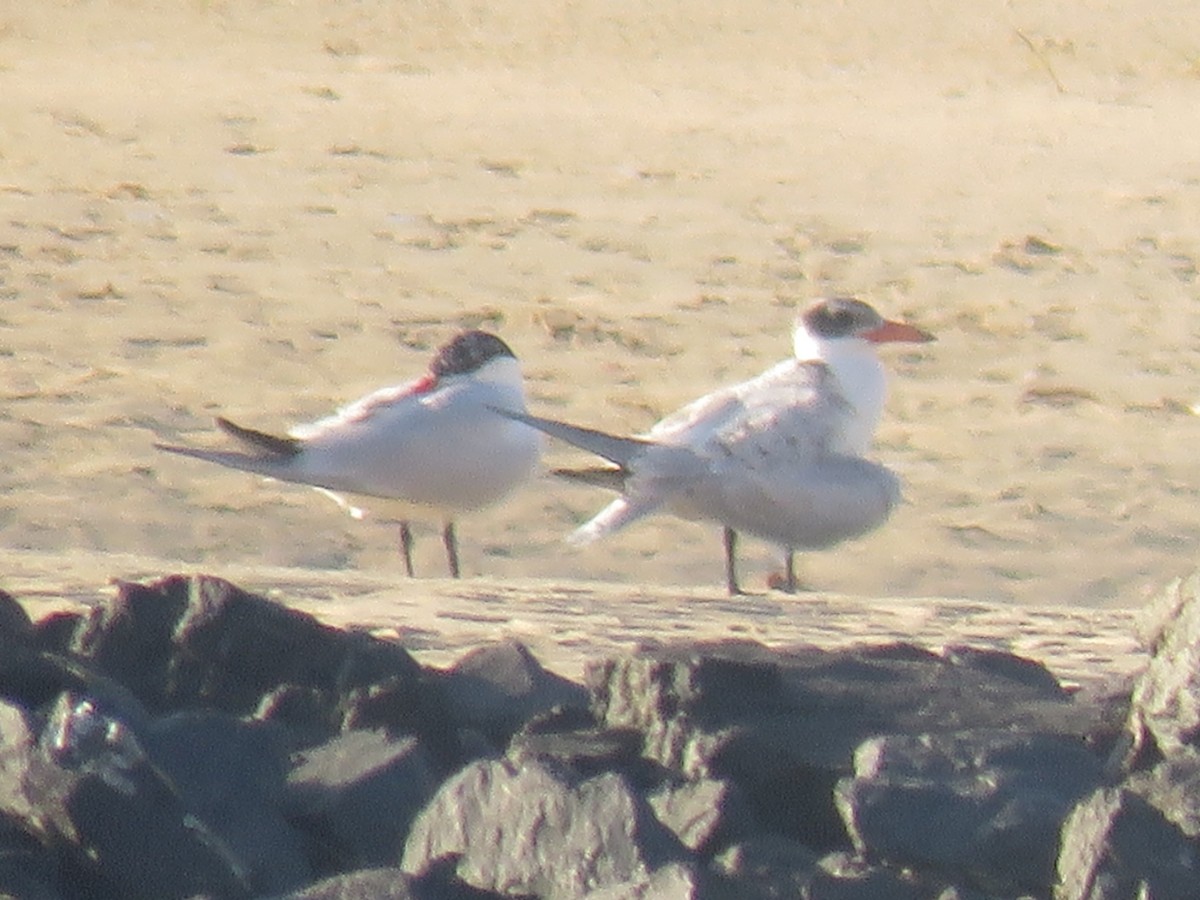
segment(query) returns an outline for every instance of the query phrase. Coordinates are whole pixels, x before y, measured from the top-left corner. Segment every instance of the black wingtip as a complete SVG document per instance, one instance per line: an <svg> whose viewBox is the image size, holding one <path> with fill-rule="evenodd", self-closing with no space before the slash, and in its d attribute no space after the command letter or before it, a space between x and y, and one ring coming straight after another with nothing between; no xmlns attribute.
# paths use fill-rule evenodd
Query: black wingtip
<svg viewBox="0 0 1200 900"><path fill-rule="evenodd" d="M218 416L214 420L219 429L234 438L267 453L272 456L286 458L295 456L301 451L302 443L298 438L279 436L241 426L224 417Z"/></svg>
<svg viewBox="0 0 1200 900"><path fill-rule="evenodd" d="M619 492L623 491L629 474L627 470L619 467L605 466L579 469L565 468L556 468L551 470L550 474L563 479Z"/></svg>

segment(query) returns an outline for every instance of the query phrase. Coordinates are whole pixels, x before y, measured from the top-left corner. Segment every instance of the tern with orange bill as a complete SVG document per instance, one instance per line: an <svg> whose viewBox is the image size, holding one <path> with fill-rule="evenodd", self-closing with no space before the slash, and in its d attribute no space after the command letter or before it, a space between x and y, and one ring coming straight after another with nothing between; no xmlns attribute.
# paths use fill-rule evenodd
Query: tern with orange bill
<svg viewBox="0 0 1200 900"><path fill-rule="evenodd" d="M607 460L610 465L554 471L557 475L618 491L620 495L567 539L584 545L612 533L649 514L662 510L686 519L710 521L723 525L727 589L732 594L742 594L736 571L736 543L740 532L780 545L786 554L785 590L795 591L794 551L823 549L870 532L885 522L901 498L900 481L889 469L866 458L886 397L886 375L875 348L886 342L929 342L933 336L905 322L886 320L866 302L841 297L816 301L795 321L794 356L752 379L705 395L658 422L642 436L624 437L516 411L499 412Z"/></svg>

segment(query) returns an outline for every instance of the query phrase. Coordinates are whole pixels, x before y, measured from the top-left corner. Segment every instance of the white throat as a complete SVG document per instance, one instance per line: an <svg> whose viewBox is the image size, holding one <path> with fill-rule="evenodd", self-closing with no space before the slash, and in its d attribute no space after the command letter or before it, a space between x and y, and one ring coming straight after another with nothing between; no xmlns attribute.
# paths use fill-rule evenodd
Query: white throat
<svg viewBox="0 0 1200 900"><path fill-rule="evenodd" d="M817 339L802 328L795 331L794 346L796 358L801 361L818 360L829 366L840 386L843 396L854 408L854 415L844 430L839 444L842 451L856 455L866 454L882 413L886 396L886 377L884 369L871 343L860 338Z"/></svg>

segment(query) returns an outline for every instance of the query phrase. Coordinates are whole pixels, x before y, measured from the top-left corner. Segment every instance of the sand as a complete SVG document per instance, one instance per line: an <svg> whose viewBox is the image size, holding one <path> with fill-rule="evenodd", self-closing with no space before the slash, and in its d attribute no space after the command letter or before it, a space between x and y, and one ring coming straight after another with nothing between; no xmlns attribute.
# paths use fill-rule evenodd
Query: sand
<svg viewBox="0 0 1200 900"><path fill-rule="evenodd" d="M674 617L668 598L695 597L688 627L720 633L741 617L769 639L862 597L890 611L853 619L851 633L946 597L945 610L1018 609L992 637L1019 643L1023 610L1055 609L1066 634L1088 613L1098 633L1194 564L1197 539L1197 259L1200 252L1200 147L1193 122L1200 82L1200 9L1176 0L1146 15L1142 3L773 2L616 4L603 2L441 3L145 3L2 4L0 12L0 586L49 595L81 574L128 577L131 557L173 570L249 573L329 594L339 578L373 578L380 610L449 594L535 598L543 590L661 598L664 629ZM752 375L788 354L795 310L828 293L852 293L937 333L938 343L886 355L894 380L875 455L903 476L907 502L878 533L803 560L811 594L793 601L771 594L732 606L718 596L723 571L716 528L655 517L582 551L560 540L608 499L592 490L539 479L503 505L459 523L467 585L405 584L390 524L351 520L315 493L156 454L153 440L217 443L213 414L276 430L421 372L432 349L467 324L498 330L522 358L535 412L635 432L702 392ZM745 542L744 581L759 590L779 560L773 547ZM420 574L445 573L435 522L418 528ZM602 644L627 613L590 622ZM579 459L554 446L550 464Z"/></svg>
<svg viewBox="0 0 1200 900"><path fill-rule="evenodd" d="M423 579L397 584L395 579L371 573L225 564L222 574L244 588L303 611L332 626L359 630L402 643L423 665L450 666L473 649L497 641L523 642L544 666L572 680L583 681L588 663L618 654L682 642L753 642L780 649L809 645L828 649L907 642L941 654L959 647L1006 651L1043 662L1066 686L1095 686L1110 690L1140 671L1148 658L1141 639L1151 618L1120 609L1037 607L937 598L876 599L826 593L804 596L777 593L757 598L729 598L722 591L564 579ZM82 611L115 596L119 582L107 581L104 573L118 567L135 581L150 582L164 571L162 560L107 554L74 554L65 570L59 556L52 559L33 553L7 554L5 583L36 619L63 611ZM49 586L45 574L57 565L56 577Z"/></svg>

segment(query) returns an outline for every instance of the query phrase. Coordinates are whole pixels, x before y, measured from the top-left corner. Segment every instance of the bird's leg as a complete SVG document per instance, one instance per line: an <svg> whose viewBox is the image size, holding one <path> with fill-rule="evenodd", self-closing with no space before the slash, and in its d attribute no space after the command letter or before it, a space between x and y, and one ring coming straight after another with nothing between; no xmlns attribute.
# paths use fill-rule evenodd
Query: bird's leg
<svg viewBox="0 0 1200 900"><path fill-rule="evenodd" d="M725 527L723 533L726 569L727 587L729 595L735 596L744 594L737 582L736 559L737 533L731 527Z"/></svg>
<svg viewBox="0 0 1200 900"><path fill-rule="evenodd" d="M453 521L446 521L442 533L443 541L447 555L450 574L454 578L460 578L460 572L456 538Z"/></svg>
<svg viewBox="0 0 1200 900"><path fill-rule="evenodd" d="M414 577L414 571L412 559L413 538L409 522L403 520L400 524L400 548L404 559L405 567L408 577Z"/></svg>

